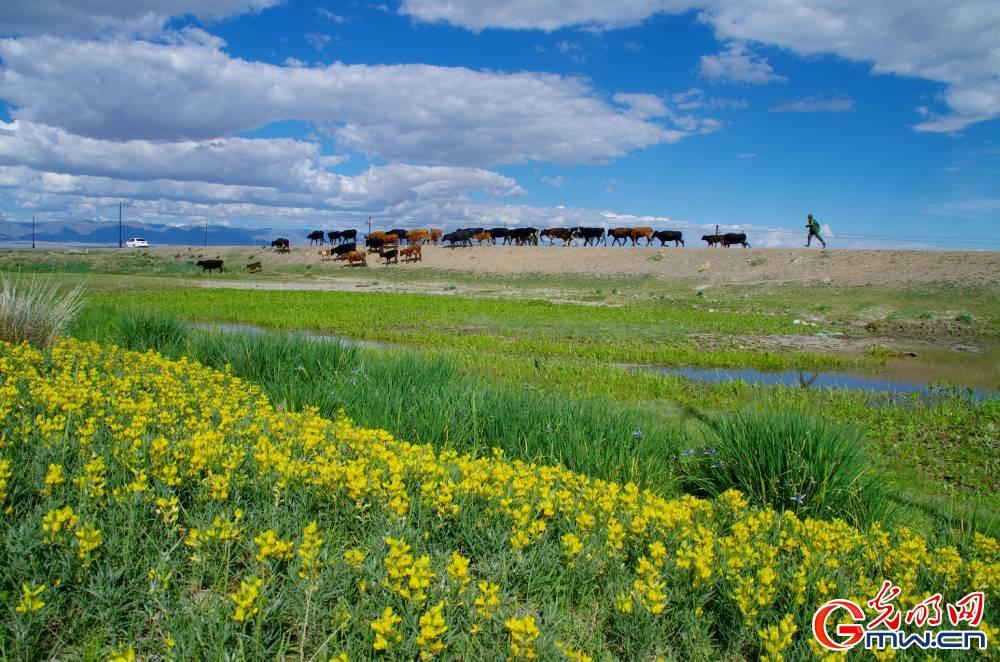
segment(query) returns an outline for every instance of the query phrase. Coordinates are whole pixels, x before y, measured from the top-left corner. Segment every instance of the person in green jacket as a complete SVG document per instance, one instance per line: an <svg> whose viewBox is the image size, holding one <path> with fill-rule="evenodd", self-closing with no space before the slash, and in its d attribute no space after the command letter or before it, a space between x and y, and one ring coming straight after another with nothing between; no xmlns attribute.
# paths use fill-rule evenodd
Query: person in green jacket
<svg viewBox="0 0 1000 662"><path fill-rule="evenodd" d="M811 214L807 214L807 223L806 227L808 230L808 234L806 247L810 246L812 237L816 237L822 245L825 250L826 246L825 242L820 233L820 226L818 222Z"/></svg>

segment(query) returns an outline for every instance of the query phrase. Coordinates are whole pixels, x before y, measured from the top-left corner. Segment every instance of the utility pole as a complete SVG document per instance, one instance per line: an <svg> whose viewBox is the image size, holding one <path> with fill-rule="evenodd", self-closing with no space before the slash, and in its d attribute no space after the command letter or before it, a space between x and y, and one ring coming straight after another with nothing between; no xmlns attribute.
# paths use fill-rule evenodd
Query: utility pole
<svg viewBox="0 0 1000 662"><path fill-rule="evenodd" d="M122 248L124 246L123 233L123 203L124 202L120 201L119 206L119 248Z"/></svg>
<svg viewBox="0 0 1000 662"><path fill-rule="evenodd" d="M36 248L35 237L35 216L33 213L32 218L32 248L34 249Z"/></svg>
<svg viewBox="0 0 1000 662"><path fill-rule="evenodd" d="M207 247L208 233L208 223L206 219L204 227L204 246Z"/></svg>
<svg viewBox="0 0 1000 662"><path fill-rule="evenodd" d="M371 215L369 215L368 220L368 235L372 234L371 233L371 227L372 219Z"/></svg>

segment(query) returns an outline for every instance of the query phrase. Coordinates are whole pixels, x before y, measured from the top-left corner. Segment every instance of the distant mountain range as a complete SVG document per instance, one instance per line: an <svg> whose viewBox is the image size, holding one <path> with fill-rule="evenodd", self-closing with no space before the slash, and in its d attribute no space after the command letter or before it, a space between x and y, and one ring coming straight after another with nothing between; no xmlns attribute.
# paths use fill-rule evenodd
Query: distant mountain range
<svg viewBox="0 0 1000 662"><path fill-rule="evenodd" d="M36 224L35 233L36 242L98 246L118 246L119 228L116 222L100 222L84 219L59 222L40 222ZM124 240L134 237L142 237L152 245L203 245L205 241L205 226L177 226L128 222L123 225ZM299 229L291 230L277 230L270 228L252 228L208 225L208 244L213 245L255 245L265 243L278 236L294 237L300 234L304 237L309 231ZM0 219L0 243L30 243L32 238L32 228L30 223L4 221Z"/></svg>

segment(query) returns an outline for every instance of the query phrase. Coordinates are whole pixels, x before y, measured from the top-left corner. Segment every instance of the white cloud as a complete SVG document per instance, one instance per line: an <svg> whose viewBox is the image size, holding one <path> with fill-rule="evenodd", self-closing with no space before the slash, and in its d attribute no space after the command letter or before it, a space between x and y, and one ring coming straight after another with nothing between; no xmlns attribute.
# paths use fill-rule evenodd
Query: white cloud
<svg viewBox="0 0 1000 662"><path fill-rule="evenodd" d="M566 182L565 178L561 176L549 177L551 176L542 176L541 181L551 186L556 188L560 188Z"/></svg>
<svg viewBox="0 0 1000 662"><path fill-rule="evenodd" d="M737 42L730 42L726 50L714 55L704 55L699 58L699 70L702 75L712 80L752 84L763 84L773 82L782 82L788 79L775 73L767 60L749 51L745 43Z"/></svg>
<svg viewBox="0 0 1000 662"><path fill-rule="evenodd" d="M119 1L97 0L4 0L0 5L0 34L26 35L39 34L61 34L85 36L96 36L110 31L127 34L153 34L159 31L170 18L191 15L204 20L218 20L248 12L260 11L278 4L282 0L131 0Z"/></svg>
<svg viewBox="0 0 1000 662"><path fill-rule="evenodd" d="M317 50L321 51L332 41L332 37L328 34L312 33L305 34L305 39Z"/></svg>
<svg viewBox="0 0 1000 662"><path fill-rule="evenodd" d="M680 129L680 137L692 133L708 133L713 132L721 128L721 122L712 118L700 117L687 113L678 112L669 107L661 98L650 94L617 93L613 97L614 101L629 108L628 112L639 118L644 119L658 117L665 117L674 125ZM674 95L675 99L679 98L683 101L690 98L685 94Z"/></svg>
<svg viewBox="0 0 1000 662"><path fill-rule="evenodd" d="M771 108L770 112L776 113L793 112L800 113L823 112L844 112L852 110L854 106L853 102L850 98L842 96L828 97L813 96L781 103Z"/></svg>
<svg viewBox="0 0 1000 662"><path fill-rule="evenodd" d="M502 0L494 2L447 0L404 0L400 11L422 21L444 21L473 30L496 28L554 30L565 27L596 26L604 29L635 25L656 14L700 10L699 18L713 26L718 39L760 43L782 47L804 56L831 54L855 61L872 63L872 72L927 79L944 85L943 99L950 113L933 115L915 126L918 131L952 132L1000 115L1000 3L986 0L783 0L777 3L772 0L624 0L616 3L599 0Z"/></svg>
<svg viewBox="0 0 1000 662"><path fill-rule="evenodd" d="M109 140L141 139L159 141L202 140L250 131L279 120L321 121L342 147L392 161L401 160L459 165L488 165L520 162L605 163L636 149L678 140L686 134L611 107L582 79L549 74L481 72L465 68L422 65L367 66L336 63L321 67L285 67L229 57L214 44L191 43L165 44L131 40L80 41L41 37L0 41L0 86L15 118L61 127L72 133Z"/></svg>

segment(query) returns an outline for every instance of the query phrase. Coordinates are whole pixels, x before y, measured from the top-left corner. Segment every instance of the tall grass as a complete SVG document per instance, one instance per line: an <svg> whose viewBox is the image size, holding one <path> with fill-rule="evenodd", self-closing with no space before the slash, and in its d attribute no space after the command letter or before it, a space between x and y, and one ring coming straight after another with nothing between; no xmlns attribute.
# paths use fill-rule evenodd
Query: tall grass
<svg viewBox="0 0 1000 662"><path fill-rule="evenodd" d="M864 439L857 431L840 423L831 423L797 410L786 410L748 410L724 416L711 417L705 421L702 448L688 450L684 467L686 484L698 492L715 496L731 488L740 490L759 505L768 505L778 510L793 509L801 515L828 518L840 517L859 525L882 520L889 514L889 494L868 470Z"/></svg>
<svg viewBox="0 0 1000 662"><path fill-rule="evenodd" d="M82 306L82 286L67 290L47 281L37 281L33 275L28 281L17 282L0 273L0 339L16 344L27 341L37 346L46 347L57 337L63 334Z"/></svg>
<svg viewBox="0 0 1000 662"><path fill-rule="evenodd" d="M146 312L114 314L105 309L88 310L75 331L77 336L111 342L136 351L151 349L173 357L186 356L217 369L229 365L234 375L261 386L277 406L297 411L306 405L317 406L322 414L333 418L341 407L360 425L385 428L400 438L444 448L481 453L496 446L511 457L555 463L600 478L642 484L671 492L673 486L671 461L684 441L681 429L655 421L635 406L622 406L605 398L582 398L550 393L530 386L500 385L462 371L455 361L444 357L422 356L407 350L371 350L331 341L279 333L247 334L193 329L162 315Z"/></svg>

